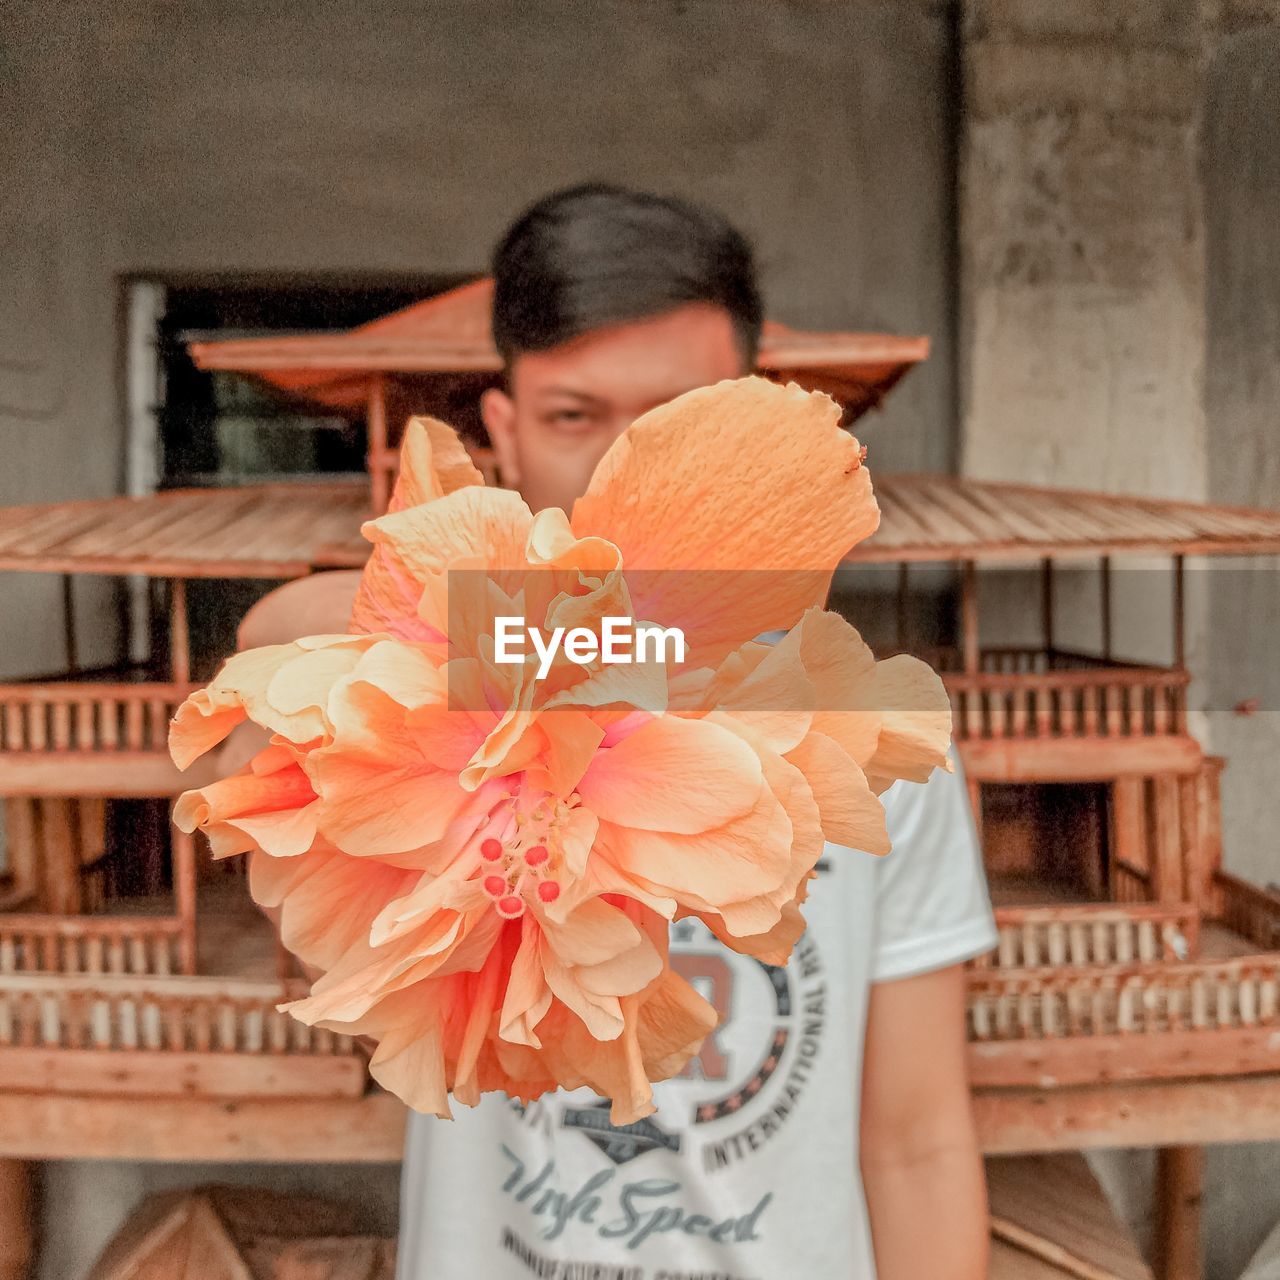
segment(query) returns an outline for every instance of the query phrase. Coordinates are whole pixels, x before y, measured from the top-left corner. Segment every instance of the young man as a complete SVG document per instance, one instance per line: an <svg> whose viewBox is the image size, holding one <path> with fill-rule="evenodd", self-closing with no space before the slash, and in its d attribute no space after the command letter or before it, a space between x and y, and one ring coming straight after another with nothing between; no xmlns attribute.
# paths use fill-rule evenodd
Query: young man
<svg viewBox="0 0 1280 1280"><path fill-rule="evenodd" d="M829 846L805 908L808 929L788 966L777 970L724 949L699 923L672 925L672 962L717 1007L723 1022L681 1077L656 1087L657 1114L622 1130L608 1124L608 1106L587 1092L554 1095L522 1109L495 1095L450 1122L410 1113L402 1182L398 1280L514 1280L528 1276L630 1280L980 1280L987 1272L987 1201L966 1086L962 961L991 948L997 939L965 789L959 774L936 773L924 786L898 782L883 796L894 850L885 858ZM531 208L512 227L495 253L494 337L506 364L505 389L488 391L481 406L505 482L519 489L532 507L571 506L612 441L641 413L688 390L750 371L760 333L761 307L748 244L724 220L706 210L617 188L594 186L559 192ZM295 635L306 588L296 584L297 599L286 611L264 601L245 622L243 643L278 641L281 612ZM334 616L315 630L340 630L350 584L332 574Z"/></svg>

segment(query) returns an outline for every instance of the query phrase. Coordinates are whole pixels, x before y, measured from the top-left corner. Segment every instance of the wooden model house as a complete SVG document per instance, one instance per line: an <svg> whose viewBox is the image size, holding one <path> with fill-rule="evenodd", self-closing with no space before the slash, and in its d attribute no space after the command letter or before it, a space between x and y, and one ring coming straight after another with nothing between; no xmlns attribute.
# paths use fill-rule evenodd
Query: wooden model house
<svg viewBox="0 0 1280 1280"><path fill-rule="evenodd" d="M107 852L105 811L125 798L172 798L212 773L212 759L181 775L168 759L167 722L193 687L185 584L198 579L289 579L323 568L360 566L367 553L359 523L385 505L396 455L387 437L385 405L432 408L459 376L493 379L498 363L487 333L488 282L480 281L345 335L205 344L196 354L215 365L255 371L289 389L344 408L369 404L369 486L348 481L166 491L146 497L33 505L0 511L0 570L64 574L69 601L73 575L145 576L163 587L162 657L145 670L78 672L68 629L68 669L48 678L0 685L0 795L5 815L6 859L0 885L0 1090L163 1096L357 1097L367 1085L362 1056L351 1040L295 1022L273 1007L300 989L291 964L250 899L237 866L211 865L193 838L172 830L163 893L113 893L102 871L130 856L128 832ZM870 406L927 352L927 340L799 333L773 324L761 359L766 370L817 382L845 395L852 415Z"/></svg>

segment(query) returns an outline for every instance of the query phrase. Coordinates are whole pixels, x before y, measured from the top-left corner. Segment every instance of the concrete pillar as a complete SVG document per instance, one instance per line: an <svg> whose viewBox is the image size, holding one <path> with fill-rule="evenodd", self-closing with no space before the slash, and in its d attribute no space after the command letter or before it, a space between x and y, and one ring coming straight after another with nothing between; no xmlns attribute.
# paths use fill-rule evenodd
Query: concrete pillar
<svg viewBox="0 0 1280 1280"><path fill-rule="evenodd" d="M965 0L962 51L964 122L959 146L961 473L974 477L1195 499L1207 497L1204 391L1205 245L1198 148L1203 72L1202 17L1199 0L1117 5L1106 0ZM1152 1226L1162 1277L1190 1278L1199 1274L1199 1217L1191 1175L1200 1169L1200 1152L1159 1152L1160 1180L1127 1153L1096 1153L1090 1159L1105 1184L1117 1188L1120 1212L1134 1225ZM1115 648L1117 656L1172 661L1168 561L1136 573L1130 563L1113 563ZM1096 572L1055 574L1055 603L1064 647L1097 645L1103 636ZM1190 660L1195 667L1203 629L1203 604L1193 591L1188 616ZM1028 573L1022 611L1034 611L1035 581ZM998 629L1017 619L992 617Z"/></svg>
<svg viewBox="0 0 1280 1280"><path fill-rule="evenodd" d="M1196 125L1200 94L1199 8L1196 0L1120 6L1105 0L969 0L965 7L963 62L965 117L960 160L961 467L967 475L1198 498L1205 494L1203 384L1204 314L1203 233L1197 174Z"/></svg>

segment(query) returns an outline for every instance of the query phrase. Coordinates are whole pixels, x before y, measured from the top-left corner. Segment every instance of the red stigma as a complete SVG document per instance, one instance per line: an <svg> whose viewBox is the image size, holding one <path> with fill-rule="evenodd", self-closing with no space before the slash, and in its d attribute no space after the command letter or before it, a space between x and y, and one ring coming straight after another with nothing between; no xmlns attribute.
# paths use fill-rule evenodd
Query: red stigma
<svg viewBox="0 0 1280 1280"><path fill-rule="evenodd" d="M550 903L556 900L560 894L561 888L558 882L549 880L543 882L538 885L537 892L540 900L546 903Z"/></svg>
<svg viewBox="0 0 1280 1280"><path fill-rule="evenodd" d="M480 853L486 860L493 861L498 859L502 853L502 845L497 839L490 837L481 842L480 849Z"/></svg>
<svg viewBox="0 0 1280 1280"><path fill-rule="evenodd" d="M524 859L529 866L534 867L546 862L549 857L549 852L545 845L538 844L532 847L524 853Z"/></svg>

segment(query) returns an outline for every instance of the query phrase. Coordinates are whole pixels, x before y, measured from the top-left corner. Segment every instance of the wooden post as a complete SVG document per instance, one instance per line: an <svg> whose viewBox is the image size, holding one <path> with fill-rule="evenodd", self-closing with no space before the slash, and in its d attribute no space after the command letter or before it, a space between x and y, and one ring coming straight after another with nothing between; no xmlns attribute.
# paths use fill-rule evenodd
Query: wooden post
<svg viewBox="0 0 1280 1280"><path fill-rule="evenodd" d="M38 800L28 797L9 797L4 800L4 811L6 838L6 857L13 888L13 905L18 905L37 893L40 883L40 862L37 819Z"/></svg>
<svg viewBox="0 0 1280 1280"><path fill-rule="evenodd" d="M62 581L64 637L67 670L70 675L79 671L80 666L77 645L72 576L64 573Z"/></svg>
<svg viewBox="0 0 1280 1280"><path fill-rule="evenodd" d="M905 651L907 645L908 627L908 562L904 561L898 565L896 629L896 643L899 651Z"/></svg>
<svg viewBox="0 0 1280 1280"><path fill-rule="evenodd" d="M1042 641L1048 665L1052 667L1051 659L1054 645L1053 576L1053 560L1046 556L1041 563L1041 595Z"/></svg>
<svg viewBox="0 0 1280 1280"><path fill-rule="evenodd" d="M1174 667L1180 670L1185 669L1186 662L1185 641L1185 573L1184 556L1178 554L1174 559L1173 603L1174 653Z"/></svg>
<svg viewBox="0 0 1280 1280"><path fill-rule="evenodd" d="M368 412L368 467L370 472L372 509L375 515L382 515L387 509L390 493L389 477L386 468L387 434L385 388L384 378L379 375L371 378L369 385Z"/></svg>
<svg viewBox="0 0 1280 1280"><path fill-rule="evenodd" d="M1203 1147L1183 1145L1158 1148L1156 1154L1156 1175L1154 1225L1155 1272L1158 1280L1204 1280L1200 1234L1204 1152Z"/></svg>
<svg viewBox="0 0 1280 1280"><path fill-rule="evenodd" d="M1151 865L1152 897L1155 901L1168 904L1179 903L1187 900L1183 876L1183 850L1180 832L1181 819L1179 779L1177 775L1164 774L1155 776L1153 786L1153 820L1154 842Z"/></svg>
<svg viewBox="0 0 1280 1280"><path fill-rule="evenodd" d="M1144 813L1144 786L1141 777L1122 776L1114 780L1111 791L1111 826L1109 843L1113 861L1133 873L1150 873L1150 861L1146 839ZM1110 875L1109 898L1118 900L1118 890L1121 877L1114 865Z"/></svg>
<svg viewBox="0 0 1280 1280"><path fill-rule="evenodd" d="M1101 560L1100 568L1101 618L1102 635L1101 640L1101 649L1103 660L1110 663L1113 653L1113 628L1112 605L1111 560L1110 556L1103 556Z"/></svg>
<svg viewBox="0 0 1280 1280"><path fill-rule="evenodd" d="M37 1199L31 1162L17 1159L0 1159L0 1280L30 1280L34 1273L37 1233Z"/></svg>
<svg viewBox="0 0 1280 1280"><path fill-rule="evenodd" d="M172 857L172 871L176 909L181 925L179 945L179 960L181 973L196 974L197 893L194 836L178 829L171 821L170 830Z"/></svg>
<svg viewBox="0 0 1280 1280"><path fill-rule="evenodd" d="M979 671L980 659L978 628L976 571L975 562L966 559L962 565L961 598L961 612L963 669L968 674L975 674Z"/></svg>
<svg viewBox="0 0 1280 1280"><path fill-rule="evenodd" d="M39 802L41 872L43 909L53 914L76 914L82 911L80 869L79 828L74 799L61 797L46 797Z"/></svg>
<svg viewBox="0 0 1280 1280"><path fill-rule="evenodd" d="M1225 762L1222 757L1208 756L1203 761L1198 777L1197 817L1198 829L1197 844L1198 864L1195 870L1196 878L1190 885L1191 900L1200 904L1203 913L1212 918L1220 918L1223 910L1222 891L1217 879L1217 873L1222 867L1221 776Z"/></svg>
<svg viewBox="0 0 1280 1280"><path fill-rule="evenodd" d="M170 592L170 649L171 679L178 683L190 682L190 643L185 590L185 582L180 578L171 579Z"/></svg>

